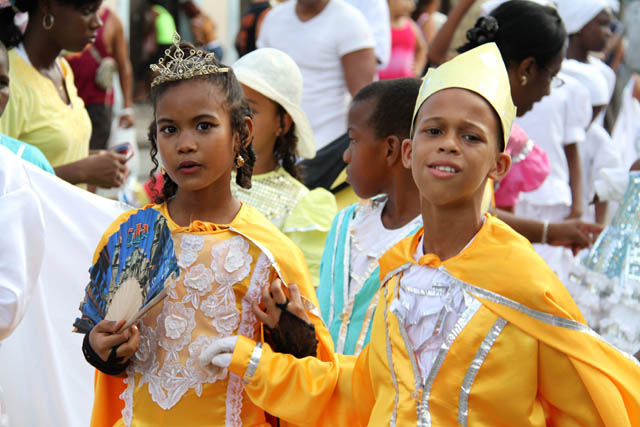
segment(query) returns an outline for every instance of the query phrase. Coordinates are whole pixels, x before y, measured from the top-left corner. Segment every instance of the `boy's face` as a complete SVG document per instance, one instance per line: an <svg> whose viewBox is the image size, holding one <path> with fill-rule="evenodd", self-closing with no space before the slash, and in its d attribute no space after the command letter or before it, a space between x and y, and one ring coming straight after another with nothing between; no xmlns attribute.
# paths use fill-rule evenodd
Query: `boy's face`
<svg viewBox="0 0 640 427"><path fill-rule="evenodd" d="M9 63L8 54L6 49L4 45L0 44L0 117L5 109L9 99Z"/></svg>
<svg viewBox="0 0 640 427"><path fill-rule="evenodd" d="M377 138L375 132L368 123L371 112L375 109L377 100L373 99L353 102L348 115L348 127L349 145L343 154L343 159L347 164L347 181L353 188L358 197L365 199L372 197L382 192L383 184L386 178L384 172L386 168L385 157L386 152L384 142Z"/></svg>
<svg viewBox="0 0 640 427"><path fill-rule="evenodd" d="M403 161L406 167L411 167L413 176L422 198L437 206L452 206L463 205L474 200L479 204L482 198L487 177L499 181L507 172L510 165L510 157L506 154L498 152L498 140L501 136L499 120L489 103L479 95L463 89L453 88L436 92L423 103L415 120L413 140L405 140L403 144Z"/></svg>

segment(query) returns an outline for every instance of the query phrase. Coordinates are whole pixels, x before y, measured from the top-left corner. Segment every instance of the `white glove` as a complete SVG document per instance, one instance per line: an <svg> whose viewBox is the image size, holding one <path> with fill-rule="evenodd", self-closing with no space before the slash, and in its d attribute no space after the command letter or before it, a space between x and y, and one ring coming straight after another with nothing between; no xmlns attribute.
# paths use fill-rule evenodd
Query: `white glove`
<svg viewBox="0 0 640 427"><path fill-rule="evenodd" d="M229 367L238 337L236 336L230 336L216 340L202 351L200 357L200 361L203 366L205 366L210 363L218 368L225 369Z"/></svg>

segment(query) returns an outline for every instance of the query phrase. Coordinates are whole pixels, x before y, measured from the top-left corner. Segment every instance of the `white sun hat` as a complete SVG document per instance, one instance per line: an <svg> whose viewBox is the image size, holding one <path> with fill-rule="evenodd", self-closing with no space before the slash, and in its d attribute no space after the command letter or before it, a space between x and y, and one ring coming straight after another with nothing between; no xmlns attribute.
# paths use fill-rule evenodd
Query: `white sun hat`
<svg viewBox="0 0 640 427"><path fill-rule="evenodd" d="M290 115L295 126L295 134L298 138L296 155L300 157L309 159L315 157L316 149L314 135L308 119L301 107L301 103L303 83L301 73L297 65L292 58L282 51L271 48L260 48L249 53L239 59L231 66L240 83L256 91L280 105Z"/></svg>

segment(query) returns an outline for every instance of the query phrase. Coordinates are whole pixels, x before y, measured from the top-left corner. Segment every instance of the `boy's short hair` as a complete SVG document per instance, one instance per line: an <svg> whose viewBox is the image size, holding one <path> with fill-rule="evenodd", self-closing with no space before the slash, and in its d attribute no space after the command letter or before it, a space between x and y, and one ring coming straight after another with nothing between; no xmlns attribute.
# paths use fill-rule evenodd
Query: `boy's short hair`
<svg viewBox="0 0 640 427"><path fill-rule="evenodd" d="M381 139L393 135L402 140L410 138L410 132L413 112L422 81L418 78L400 78L398 79L384 80L371 83L360 90L353 99L353 103L371 100L375 100L376 104L368 119L368 123L374 131L377 138Z"/></svg>

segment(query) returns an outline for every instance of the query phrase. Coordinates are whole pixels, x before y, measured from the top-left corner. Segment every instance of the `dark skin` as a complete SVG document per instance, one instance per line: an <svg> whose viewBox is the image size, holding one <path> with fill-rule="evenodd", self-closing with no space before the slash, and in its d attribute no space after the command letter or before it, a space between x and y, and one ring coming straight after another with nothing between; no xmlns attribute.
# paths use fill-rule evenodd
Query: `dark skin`
<svg viewBox="0 0 640 427"><path fill-rule="evenodd" d="M55 61L63 50L80 51L89 43L93 41L102 23L98 15L98 10L102 1L97 1L80 9L53 1L39 1L25 31L23 43L30 61L35 69L54 84L62 101L66 104L70 103L64 77ZM102 151L83 159L72 163L59 166L54 169L57 176L72 184L84 183L107 188L123 185L129 173L126 163L128 159L126 155L108 151ZM53 16L53 26L47 31L42 24L45 16ZM68 31L71 27L75 31Z"/></svg>

